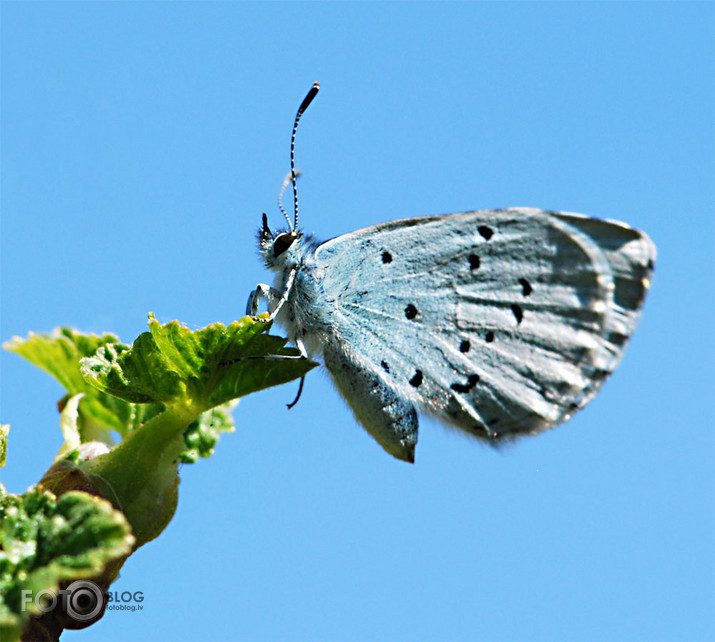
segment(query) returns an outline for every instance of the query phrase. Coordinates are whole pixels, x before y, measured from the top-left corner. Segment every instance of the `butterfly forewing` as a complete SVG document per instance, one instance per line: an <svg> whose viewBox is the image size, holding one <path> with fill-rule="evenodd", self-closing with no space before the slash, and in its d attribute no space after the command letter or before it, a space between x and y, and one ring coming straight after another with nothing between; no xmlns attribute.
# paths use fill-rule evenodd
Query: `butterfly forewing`
<svg viewBox="0 0 715 642"><path fill-rule="evenodd" d="M326 299L335 303L334 342L403 397L469 433L491 440L538 431L561 422L589 399L617 362L638 317L655 256L654 246L645 235L619 223L524 208L515 208L400 220L371 227L330 240L317 248L315 257Z"/></svg>

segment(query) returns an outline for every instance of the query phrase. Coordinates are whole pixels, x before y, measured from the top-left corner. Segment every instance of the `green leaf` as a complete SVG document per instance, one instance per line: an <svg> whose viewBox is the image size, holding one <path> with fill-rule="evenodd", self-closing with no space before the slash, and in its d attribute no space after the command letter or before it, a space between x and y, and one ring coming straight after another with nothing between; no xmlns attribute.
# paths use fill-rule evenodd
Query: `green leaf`
<svg viewBox="0 0 715 642"><path fill-rule="evenodd" d="M188 450L181 454L181 463L195 463L199 457L205 458L211 456L219 439L220 433L235 431L231 410L237 405L238 399L228 403L214 408L201 414L198 419L191 423L184 434L184 440Z"/></svg>
<svg viewBox="0 0 715 642"><path fill-rule="evenodd" d="M120 343L111 335L90 338L65 328L49 336L30 335L26 341L17 339L7 346L57 376L71 394L63 401L61 424L66 441L55 461L42 479L43 486L59 495L77 488L86 489L105 497L121 509L131 526L138 547L158 536L172 519L178 500L178 469L180 464L211 455L221 433L234 430L230 410L234 401L243 395L300 377L317 365L292 348L285 348L286 340L266 334L272 324L265 318L245 317L227 326L217 323L193 332L175 321L162 325L150 314L149 331L140 335L131 347ZM108 450L93 436L112 423L122 435L122 441ZM80 363L82 382L76 377ZM95 354L85 354L96 347Z"/></svg>
<svg viewBox="0 0 715 642"><path fill-rule="evenodd" d="M141 335L130 348L115 349L113 344L102 346L95 357L83 359L83 372L88 380L105 392L138 402L143 400L164 404L165 410L128 435L108 453L80 463L81 470L108 483L133 528L138 547L158 536L171 519L176 507L179 463L196 461L197 457L210 455L221 432L231 430L233 426L226 404L250 392L289 381L305 373L317 364L297 356L297 350L284 348L286 340L265 334L271 324L254 318L245 317L227 326L217 323L194 332L174 321L163 325L150 316L150 331Z"/></svg>
<svg viewBox="0 0 715 642"><path fill-rule="evenodd" d="M150 314L149 331L139 336L130 349L118 343L102 345L95 356L82 359L82 372L86 380L105 392L135 403L153 402L192 408L199 413L255 391L289 381L305 374L318 364L300 357L297 349L284 347L287 340L265 334L271 324L261 319L245 317L227 326L218 323L193 331L175 321L162 325Z"/></svg>
<svg viewBox="0 0 715 642"><path fill-rule="evenodd" d="M109 502L84 492L73 491L58 497L47 491L32 486L23 496L11 495L0 484L0 640L17 639L31 616L39 614L40 609L34 598L43 591L50 591L57 595L62 582L78 579L98 578L108 569L110 564L129 554L134 542L129 525L121 513L113 508Z"/></svg>
<svg viewBox="0 0 715 642"><path fill-rule="evenodd" d="M22 356L35 365L45 370L58 380L71 395L86 391L87 385L84 381L79 368L79 358L94 354L99 346L118 342L118 338L112 334L105 334L101 336L91 334L87 335L75 331L69 328L57 328L50 334L37 334L30 332L25 340L17 336L4 344L5 348Z"/></svg>
<svg viewBox="0 0 715 642"><path fill-rule="evenodd" d="M79 406L79 419L78 424L82 441L102 441L111 445L113 441L110 430L116 431L123 436L128 431L140 424L144 419L142 415L151 409L144 409L138 415L135 407L125 401L102 392L95 387L86 382L80 370L80 358L94 355L98 348L108 345L119 345L117 337L111 334L97 335L92 334L86 335L69 328L57 328L50 334L36 334L31 332L25 340L17 336L4 344L5 348L18 354L55 377L68 393L59 406L61 411L67 399L77 394L85 394Z"/></svg>
<svg viewBox="0 0 715 642"><path fill-rule="evenodd" d="M317 364L306 359L295 358L299 353L293 348L284 348L286 340L265 334L271 324L265 320L246 317L226 327L220 323L193 332L175 321L161 326L150 314L150 331L140 335L131 347L121 343L113 334L86 335L68 328L57 328L50 334L29 333L26 339L16 337L5 346L51 374L66 388L68 394L60 401L61 412L70 398L83 394L77 410L76 427L82 444L99 441L111 446L114 442L110 430L118 432L123 438L164 411L166 402L191 407L192 422L202 413L251 392L289 381L304 374ZM216 421L214 416L200 426L196 423L192 430L202 432L201 444L187 442L197 437L191 429L186 432L187 447L185 463L212 452L220 432L225 432L231 428L209 429L208 424ZM68 427L69 415L63 419L63 427Z"/></svg>

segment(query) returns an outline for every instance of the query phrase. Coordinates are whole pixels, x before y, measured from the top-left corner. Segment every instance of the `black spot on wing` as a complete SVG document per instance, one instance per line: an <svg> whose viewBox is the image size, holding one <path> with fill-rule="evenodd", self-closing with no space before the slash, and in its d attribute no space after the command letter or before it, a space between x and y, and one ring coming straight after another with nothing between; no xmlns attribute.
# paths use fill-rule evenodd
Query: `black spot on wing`
<svg viewBox="0 0 715 642"><path fill-rule="evenodd" d="M532 287L528 281L524 278L520 278L518 281L519 283L522 287L522 295L526 297L530 295L533 291Z"/></svg>
<svg viewBox="0 0 715 642"><path fill-rule="evenodd" d="M392 262L393 259L391 254L387 251L383 251L382 254L382 262L386 264Z"/></svg>
<svg viewBox="0 0 715 642"><path fill-rule="evenodd" d="M628 335L616 332L613 332L608 334L607 340L617 346L621 346L625 345L625 344L628 339Z"/></svg>
<svg viewBox="0 0 715 642"><path fill-rule="evenodd" d="M474 254L470 254L468 257L470 268L470 270L474 271L480 267L480 258L479 256Z"/></svg>
<svg viewBox="0 0 715 642"><path fill-rule="evenodd" d="M408 304L405 309L405 314L406 318L411 320L417 317L418 311L416 307L412 304Z"/></svg>
<svg viewBox="0 0 715 642"><path fill-rule="evenodd" d="M611 374L611 370L607 369L596 369L592 372L591 376L594 381L603 381Z"/></svg>
<svg viewBox="0 0 715 642"><path fill-rule="evenodd" d="M482 225L478 227L478 231L481 236L486 240L488 241L493 236L494 232L490 227Z"/></svg>
<svg viewBox="0 0 715 642"><path fill-rule="evenodd" d="M463 340L460 344L459 348L460 352L465 353L469 351L470 349L470 342L467 340Z"/></svg>
<svg viewBox="0 0 715 642"><path fill-rule="evenodd" d="M389 373L390 372L389 365L385 360L381 361L381 366L385 372Z"/></svg>
<svg viewBox="0 0 715 642"><path fill-rule="evenodd" d="M495 338L494 332L492 331L488 331L485 336L486 343L487 342L493 342Z"/></svg>
<svg viewBox="0 0 715 642"><path fill-rule="evenodd" d="M466 385L458 382L451 383L450 388L456 392L463 393L467 393L471 391L478 383L480 379L479 374L472 374L468 377Z"/></svg>
<svg viewBox="0 0 715 642"><path fill-rule="evenodd" d="M422 371L418 369L415 373L413 377L409 380L409 383L414 387L418 387L422 384L423 380L423 375Z"/></svg>
<svg viewBox="0 0 715 642"><path fill-rule="evenodd" d="M520 324L523 318L523 311L521 307L517 304L512 304L511 309L517 322L517 324Z"/></svg>

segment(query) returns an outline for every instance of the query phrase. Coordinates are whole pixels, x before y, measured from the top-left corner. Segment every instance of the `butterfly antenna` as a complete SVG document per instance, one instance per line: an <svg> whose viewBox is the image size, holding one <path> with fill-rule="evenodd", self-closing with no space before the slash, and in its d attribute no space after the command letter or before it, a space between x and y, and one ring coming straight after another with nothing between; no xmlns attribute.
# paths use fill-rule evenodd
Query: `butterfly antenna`
<svg viewBox="0 0 715 642"><path fill-rule="evenodd" d="M295 169L294 156L295 138L298 125L300 118L317 94L319 90L319 83L315 82L310 90L303 100L298 110L296 115L292 132L290 152L291 170L291 180L293 188L294 200L294 219L293 230L297 229L298 221L298 202L296 184L296 180L297 174Z"/></svg>
<svg viewBox="0 0 715 642"><path fill-rule="evenodd" d="M286 189L289 184L291 184L292 177L292 173L288 173L285 177L280 190L278 198L278 207L281 212L286 220L290 229L294 228L289 217L283 206L282 201L283 196ZM295 170L295 176L297 179L301 174L301 170Z"/></svg>

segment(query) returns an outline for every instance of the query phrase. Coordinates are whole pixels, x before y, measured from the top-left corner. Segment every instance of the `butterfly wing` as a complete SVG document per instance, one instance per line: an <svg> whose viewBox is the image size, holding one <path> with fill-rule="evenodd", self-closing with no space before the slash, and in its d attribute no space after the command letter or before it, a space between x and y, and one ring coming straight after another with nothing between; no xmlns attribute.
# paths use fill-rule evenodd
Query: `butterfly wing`
<svg viewBox="0 0 715 642"><path fill-rule="evenodd" d="M316 265L323 275L324 296L334 302L333 337L323 348L326 365L363 426L392 454L411 461L417 431L416 406L469 433L492 442L522 434L532 434L562 422L591 398L618 361L637 321L655 259L655 248L646 235L620 223L528 208L512 208L399 220L367 228L331 240L316 248ZM380 408L393 412L389 418L380 414ZM406 434L410 443L401 456Z"/></svg>

